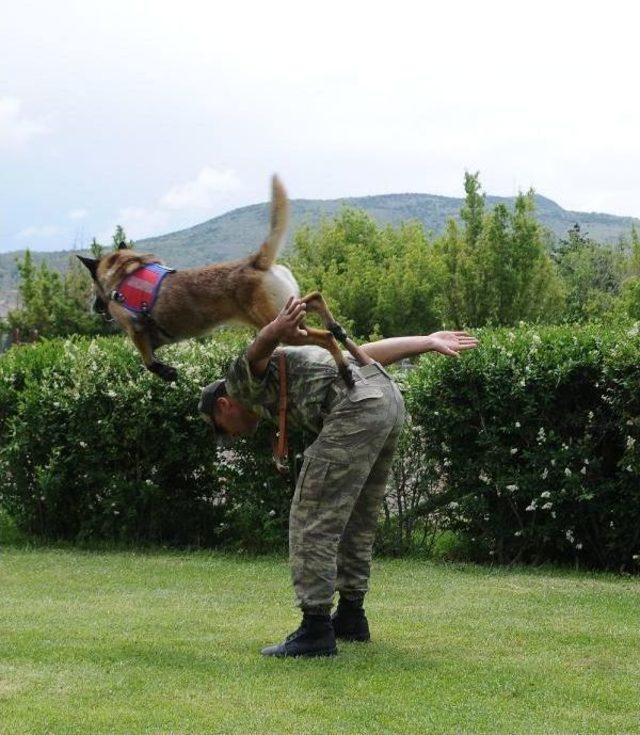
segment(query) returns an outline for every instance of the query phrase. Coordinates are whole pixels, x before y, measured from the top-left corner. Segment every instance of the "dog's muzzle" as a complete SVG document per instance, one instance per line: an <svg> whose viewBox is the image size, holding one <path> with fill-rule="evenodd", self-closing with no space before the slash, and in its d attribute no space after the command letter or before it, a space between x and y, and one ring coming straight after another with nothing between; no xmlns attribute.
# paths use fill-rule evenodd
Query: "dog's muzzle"
<svg viewBox="0 0 640 735"><path fill-rule="evenodd" d="M114 321L110 314L106 303L100 296L96 296L94 302L93 307L93 311L98 314L104 317L108 321Z"/></svg>

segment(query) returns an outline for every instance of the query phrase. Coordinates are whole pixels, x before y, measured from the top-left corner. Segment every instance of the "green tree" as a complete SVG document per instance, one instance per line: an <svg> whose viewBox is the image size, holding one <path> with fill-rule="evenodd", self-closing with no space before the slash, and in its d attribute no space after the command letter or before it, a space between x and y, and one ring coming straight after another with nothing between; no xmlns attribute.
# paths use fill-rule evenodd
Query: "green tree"
<svg viewBox="0 0 640 735"><path fill-rule="evenodd" d="M127 239L126 233L124 229L121 225L117 225L114 233L112 236L112 249L116 250L122 247L131 248L135 247L133 241ZM95 243L95 237L94 240Z"/></svg>
<svg viewBox="0 0 640 735"><path fill-rule="evenodd" d="M70 258L68 267L64 275L52 269L45 262L35 265L31 252L27 249L22 261L18 262L18 269L20 276L18 307L8 313L3 327L5 331L19 330L23 338L66 336L72 334L102 334L112 332L112 328L90 309L92 286L90 277L86 270L74 256Z"/></svg>
<svg viewBox="0 0 640 735"><path fill-rule="evenodd" d="M567 238L561 240L554 255L558 266L558 272L563 282L566 296L566 304L562 319L571 322L584 322L609 316L620 291L625 272L632 274L633 255L629 256L619 248L593 241L576 223L568 232Z"/></svg>
<svg viewBox="0 0 640 735"><path fill-rule="evenodd" d="M442 266L442 296L447 324L458 327L491 325L496 326L514 325L520 321L552 321L559 316L563 303L562 287L546 247L544 232L534 217L534 192L518 195L512 210L500 203L489 213L484 211L484 198L481 194L478 173L465 175L466 199L461 211L462 229L452 220L448 223L444 233L435 244Z"/></svg>
<svg viewBox="0 0 640 735"><path fill-rule="evenodd" d="M325 220L316 227L303 227L295 234L292 267L303 291L320 290L336 316L358 337L398 335L431 331L439 326L441 320L438 278L438 261L420 223L407 223L397 228L379 225L363 211L345 208L332 220Z"/></svg>
<svg viewBox="0 0 640 735"><path fill-rule="evenodd" d="M479 180L479 172L472 174L465 172L464 188L465 190L465 203L461 209L460 216L465 225L465 240L468 248L473 249L477 243L482 231L485 203L485 196L481 191L481 186Z"/></svg>

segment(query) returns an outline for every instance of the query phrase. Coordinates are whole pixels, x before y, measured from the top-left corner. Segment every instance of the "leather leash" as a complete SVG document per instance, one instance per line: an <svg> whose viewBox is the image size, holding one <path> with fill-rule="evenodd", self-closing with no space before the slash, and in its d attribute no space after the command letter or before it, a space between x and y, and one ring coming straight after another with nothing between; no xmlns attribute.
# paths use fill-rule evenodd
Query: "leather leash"
<svg viewBox="0 0 640 735"><path fill-rule="evenodd" d="M286 360L285 353L281 350L278 354L279 388L278 429L273 439L273 456L277 471L284 475L288 470L288 449L286 419L287 403L287 391Z"/></svg>

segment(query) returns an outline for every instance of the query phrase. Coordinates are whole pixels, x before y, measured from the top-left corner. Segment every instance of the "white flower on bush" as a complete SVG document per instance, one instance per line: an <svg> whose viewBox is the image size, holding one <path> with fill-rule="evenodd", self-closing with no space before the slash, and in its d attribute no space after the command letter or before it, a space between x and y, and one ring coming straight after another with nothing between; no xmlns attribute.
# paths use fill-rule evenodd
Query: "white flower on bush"
<svg viewBox="0 0 640 735"><path fill-rule="evenodd" d="M270 510L268 515L271 517L272 517L276 516L276 512L273 508L272 510Z"/></svg>
<svg viewBox="0 0 640 735"><path fill-rule="evenodd" d="M110 389L106 393L107 396L111 398L115 398L117 394L116 393L116 392Z"/></svg>
<svg viewBox="0 0 640 735"><path fill-rule="evenodd" d="M455 509L459 508L459 503L455 501L453 501L449 503L448 506L450 509Z"/></svg>
<svg viewBox="0 0 640 735"><path fill-rule="evenodd" d="M537 435L537 442L542 443L547 440L546 439L546 433L543 427L540 427L540 428Z"/></svg>
<svg viewBox="0 0 640 735"><path fill-rule="evenodd" d="M567 529L569 530L566 530L565 535L566 539L571 543L573 543L575 539L573 533L571 529Z"/></svg>
<svg viewBox="0 0 640 735"><path fill-rule="evenodd" d="M577 550L581 550L583 548L583 544L580 542L578 542L575 546L575 547Z"/></svg>
<svg viewBox="0 0 640 735"><path fill-rule="evenodd" d="M564 472L565 476L569 477L570 476L572 475L572 472L570 468L566 467L565 466Z"/></svg>
<svg viewBox="0 0 640 735"><path fill-rule="evenodd" d="M557 511L551 511L551 514L550 514L553 519L555 519L557 515L556 512Z"/></svg>
<svg viewBox="0 0 640 735"><path fill-rule="evenodd" d="M517 428L521 428L521 425L519 421L516 421L515 423L515 427Z"/></svg>
<svg viewBox="0 0 640 735"><path fill-rule="evenodd" d="M587 467L583 466L580 471L580 472L582 475L586 475L586 468Z"/></svg>
<svg viewBox="0 0 640 735"><path fill-rule="evenodd" d="M548 502L541 506L541 509L545 510L549 510L553 507L553 503L552 502Z"/></svg>
<svg viewBox="0 0 640 735"><path fill-rule="evenodd" d="M518 485L516 484L511 484L506 486L506 489L511 492L514 492L518 490Z"/></svg>
<svg viewBox="0 0 640 735"><path fill-rule="evenodd" d="M542 498L550 498L551 494L550 491L545 491L540 494L541 499Z"/></svg>
<svg viewBox="0 0 640 735"><path fill-rule="evenodd" d="M84 449L85 448L87 447L87 443L81 440L80 442L79 440L79 446Z"/></svg>
<svg viewBox="0 0 640 735"><path fill-rule="evenodd" d="M514 531L514 536L518 537L522 536L522 532L523 531L519 530L515 532Z"/></svg>
<svg viewBox="0 0 640 735"><path fill-rule="evenodd" d="M480 481L488 485L491 481L483 469L481 469L478 478Z"/></svg>
<svg viewBox="0 0 640 735"><path fill-rule="evenodd" d="M532 511L536 510L537 506L536 500L534 498L526 508L525 510L528 511Z"/></svg>
<svg viewBox="0 0 640 735"><path fill-rule="evenodd" d="M513 457L513 455L517 454L518 450L518 448L512 448L510 449L510 453Z"/></svg>
<svg viewBox="0 0 640 735"><path fill-rule="evenodd" d="M636 443L636 439L635 438L631 436L627 436L626 441L626 445L627 449L632 449Z"/></svg>
<svg viewBox="0 0 640 735"><path fill-rule="evenodd" d="M545 467L541 475L542 480L543 479L547 479L548 475L548 468Z"/></svg>

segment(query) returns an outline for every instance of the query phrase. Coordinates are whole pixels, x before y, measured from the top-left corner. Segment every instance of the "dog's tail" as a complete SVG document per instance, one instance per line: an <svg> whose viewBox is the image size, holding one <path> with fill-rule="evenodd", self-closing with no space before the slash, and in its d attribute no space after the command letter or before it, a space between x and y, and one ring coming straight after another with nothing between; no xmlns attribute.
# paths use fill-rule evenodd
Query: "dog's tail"
<svg viewBox="0 0 640 735"><path fill-rule="evenodd" d="M289 206L285 188L275 174L272 178L272 190L270 231L266 240L253 258L252 263L253 267L260 270L268 270L274 263L284 240L289 218Z"/></svg>

